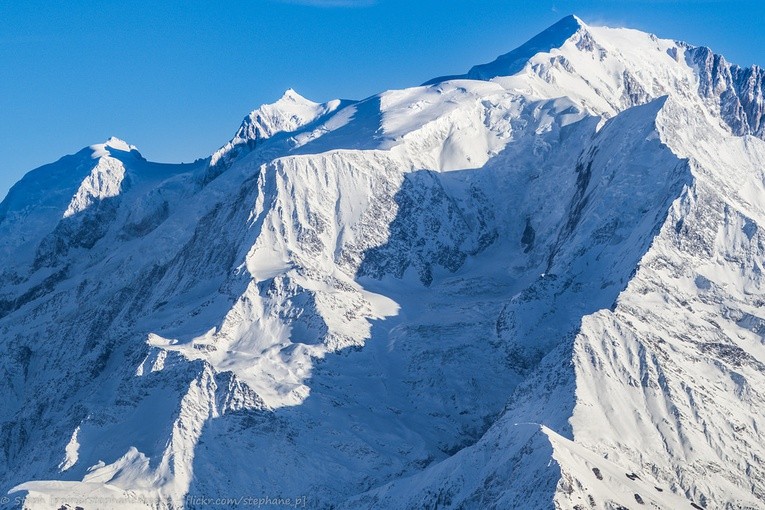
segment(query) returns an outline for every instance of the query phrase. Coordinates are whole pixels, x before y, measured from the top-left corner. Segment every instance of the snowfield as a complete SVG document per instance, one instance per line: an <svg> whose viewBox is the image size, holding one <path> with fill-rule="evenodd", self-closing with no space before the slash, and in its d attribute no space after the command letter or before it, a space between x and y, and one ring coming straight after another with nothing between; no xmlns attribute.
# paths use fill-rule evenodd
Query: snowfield
<svg viewBox="0 0 765 510"><path fill-rule="evenodd" d="M509 54L460 74L354 101L312 102L289 89L280 100L249 113L232 140L207 159L179 166L148 162L134 146L114 138L32 171L14 186L0 206L0 376L0 491L7 508L170 509L236 506L246 500L275 508L361 509L765 509L765 230L765 73L760 67L739 68L708 50L629 29L593 27L570 15Z"/></svg>

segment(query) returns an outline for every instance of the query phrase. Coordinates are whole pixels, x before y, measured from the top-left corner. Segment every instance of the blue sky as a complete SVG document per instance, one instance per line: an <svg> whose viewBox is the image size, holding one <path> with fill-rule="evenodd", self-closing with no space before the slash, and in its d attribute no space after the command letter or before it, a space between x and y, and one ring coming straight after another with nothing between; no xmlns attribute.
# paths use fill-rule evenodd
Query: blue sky
<svg viewBox="0 0 765 510"><path fill-rule="evenodd" d="M765 2L728 0L671 1L667 0L441 1L421 0L206 0L165 0L160 2L0 0L0 151L0 198L27 171L114 135L132 143L150 160L169 162L191 161L208 155L229 139L244 116L259 104L277 99L288 86L311 99L362 98L383 90L416 85L432 77L460 72L507 52L567 14L578 14L586 23L628 26L710 47L740 65L765 64Z"/></svg>

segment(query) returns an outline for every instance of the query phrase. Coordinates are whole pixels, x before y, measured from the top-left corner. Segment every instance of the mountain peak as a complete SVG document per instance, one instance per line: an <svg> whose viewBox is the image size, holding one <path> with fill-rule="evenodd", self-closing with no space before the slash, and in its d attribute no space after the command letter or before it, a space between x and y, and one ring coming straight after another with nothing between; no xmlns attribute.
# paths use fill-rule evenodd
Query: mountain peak
<svg viewBox="0 0 765 510"><path fill-rule="evenodd" d="M269 138L279 132L288 132L292 131L316 118L324 110L321 105L302 96L293 89L289 87L276 102L262 105L247 116L244 120L235 138L243 141Z"/></svg>
<svg viewBox="0 0 765 510"><path fill-rule="evenodd" d="M268 139L279 133L290 133L310 123L341 106L342 102L338 100L332 101L322 104L309 100L289 87L277 101L262 105L248 114L243 120L233 139L212 155L210 165L217 165L222 158L231 158L241 153L234 148L246 145L251 150L261 141Z"/></svg>
<svg viewBox="0 0 765 510"><path fill-rule="evenodd" d="M581 31L586 30L587 26L581 19L574 15L570 15L563 18L522 45L508 53L502 55L490 63L478 65L471 68L466 77L472 79L488 80L498 76L506 76L514 74L521 70L528 60L538 53L547 52L562 45L572 37Z"/></svg>
<svg viewBox="0 0 765 510"><path fill-rule="evenodd" d="M580 18L573 14L571 14L558 21L555 25L565 22L569 23L573 21L573 22L577 23L580 27L585 27L587 26L585 22Z"/></svg>
<svg viewBox="0 0 765 510"><path fill-rule="evenodd" d="M92 145L88 148L92 151L92 158L96 159L101 157L113 155L109 149L118 151L127 152L137 151L137 147L128 143L123 140L113 136L112 136L102 143Z"/></svg>
<svg viewBox="0 0 765 510"><path fill-rule="evenodd" d="M314 102L309 100L301 95L292 88L288 88L277 102L278 103L288 102L292 103L315 104Z"/></svg>
<svg viewBox="0 0 765 510"><path fill-rule="evenodd" d="M521 70L531 57L542 52L548 52L554 48L558 48L575 35L587 30L587 26L580 18L572 14L561 19L517 48L505 54L501 55L491 62L474 66L465 74L439 77L429 81L423 85L430 85L452 79L468 79L489 80L496 77L513 75Z"/></svg>
<svg viewBox="0 0 765 510"><path fill-rule="evenodd" d="M111 148L123 151L129 152L133 150L138 150L135 146L130 144L123 140L114 136L111 136L102 144Z"/></svg>

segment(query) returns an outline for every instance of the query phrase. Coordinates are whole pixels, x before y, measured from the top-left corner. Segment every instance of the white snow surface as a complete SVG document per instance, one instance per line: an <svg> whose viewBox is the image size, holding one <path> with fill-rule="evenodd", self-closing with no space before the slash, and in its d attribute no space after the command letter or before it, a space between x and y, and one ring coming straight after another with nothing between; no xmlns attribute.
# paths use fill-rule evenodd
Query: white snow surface
<svg viewBox="0 0 765 510"><path fill-rule="evenodd" d="M613 509L765 509L765 323L762 274L765 250L765 151L761 70L738 68L708 50L629 29L592 27L571 15L519 48L469 72L355 101L312 102L292 91L247 115L233 139L209 158L186 166L146 162L135 147L114 138L26 174L0 205L0 380L5 404L0 410L0 491L27 508L180 508L300 505L310 508Z"/></svg>

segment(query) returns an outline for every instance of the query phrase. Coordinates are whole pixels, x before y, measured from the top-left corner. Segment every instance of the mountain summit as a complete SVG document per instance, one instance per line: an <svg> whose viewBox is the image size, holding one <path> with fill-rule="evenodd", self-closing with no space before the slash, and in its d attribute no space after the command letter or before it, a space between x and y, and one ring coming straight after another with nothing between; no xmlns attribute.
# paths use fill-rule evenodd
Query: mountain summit
<svg viewBox="0 0 765 510"><path fill-rule="evenodd" d="M521 71L531 58L540 53L548 53L554 49L559 49L562 45L575 36L579 36L578 41L583 37L587 38L586 26L581 19L573 14L562 19L521 46L505 54L498 57L492 62L472 67L467 74L437 78L425 84L432 84L451 79L467 79L488 80L500 76L509 76Z"/></svg>
<svg viewBox="0 0 765 510"><path fill-rule="evenodd" d="M520 47L506 54L502 55L492 62L472 67L465 77L471 79L487 80L500 76L507 76L515 74L535 55L541 53L548 53L552 50L560 47L565 43L576 36L575 44L587 39L588 35L585 24L575 16L571 15L562 19L557 23L533 38Z"/></svg>
<svg viewBox="0 0 765 510"><path fill-rule="evenodd" d="M232 139L213 155L188 166L148 163L133 146L111 139L28 173L0 205L0 384L7 404L0 408L0 490L27 508L199 508L208 504L348 508L579 509L588 508L763 508L765 504L765 314L762 310L765 226L765 77L759 67L739 68L710 50L628 29L590 26L570 15L511 52L465 73L359 100L309 101L293 91L247 115Z"/></svg>

